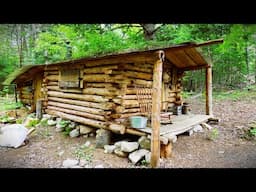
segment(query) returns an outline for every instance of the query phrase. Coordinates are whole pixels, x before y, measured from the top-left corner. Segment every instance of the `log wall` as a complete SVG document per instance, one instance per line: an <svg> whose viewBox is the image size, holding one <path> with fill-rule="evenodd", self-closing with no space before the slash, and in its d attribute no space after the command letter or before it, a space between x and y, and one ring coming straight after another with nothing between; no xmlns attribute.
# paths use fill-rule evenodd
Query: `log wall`
<svg viewBox="0 0 256 192"><path fill-rule="evenodd" d="M80 88L66 88L60 87L60 71L63 69L61 64L57 65L48 65L44 70L41 90L43 98L43 110L49 114L58 116L82 123L92 127L108 129L118 133L123 134L129 130L129 117L143 114L138 101L136 93L136 87L143 87L148 94L145 102L152 103L153 67L153 62L147 61L140 61L125 63L120 60L120 63L108 64L105 61L103 64L85 63L80 63L73 66L80 69ZM181 86L178 74L178 70L169 63L164 63L163 73L162 106L162 110L166 110L177 103L181 102ZM25 103L29 103L33 102L33 87L25 86L19 88L21 101ZM68 67L72 69L73 64Z"/></svg>

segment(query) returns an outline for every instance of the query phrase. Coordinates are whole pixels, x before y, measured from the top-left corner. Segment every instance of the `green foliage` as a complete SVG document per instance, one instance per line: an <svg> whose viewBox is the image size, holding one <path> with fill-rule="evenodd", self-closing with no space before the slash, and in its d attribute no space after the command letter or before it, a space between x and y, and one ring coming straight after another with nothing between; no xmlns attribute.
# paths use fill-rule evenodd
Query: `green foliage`
<svg viewBox="0 0 256 192"><path fill-rule="evenodd" d="M42 120L41 118L40 125L40 126L45 127L49 126L48 125L48 119L47 118L43 118Z"/></svg>
<svg viewBox="0 0 256 192"><path fill-rule="evenodd" d="M249 132L251 136L256 136L256 127L255 127L251 129L250 130Z"/></svg>
<svg viewBox="0 0 256 192"><path fill-rule="evenodd" d="M72 128L68 126L64 128L63 134L66 136L70 135L68 134L74 129Z"/></svg>
<svg viewBox="0 0 256 192"><path fill-rule="evenodd" d="M16 124L22 124L24 119L23 118L20 118L16 119Z"/></svg>
<svg viewBox="0 0 256 192"><path fill-rule="evenodd" d="M88 162L92 162L93 154L95 150L96 149L92 146L89 146L85 144L84 144L80 146L75 150L75 152L74 153L76 158L81 159L83 159L87 161Z"/></svg>
<svg viewBox="0 0 256 192"><path fill-rule="evenodd" d="M241 24L155 24L159 27L155 32L155 39L150 41L145 40L142 25L138 24L2 24L0 28L0 65L1 69L0 74L0 81L3 81L7 75L19 67L28 64L37 64L50 63L59 61L69 59L69 50L72 51L72 58L88 57L116 52L120 52L125 50L144 49L154 48L160 46L166 46L186 42L200 42L220 38L224 38L224 43L210 46L202 47L202 52L213 61L213 85L216 90L224 87L233 88L237 88L246 87L248 80L248 76L256 75L256 60L255 53L256 25ZM199 89L201 92L204 88L204 71L200 70L187 72L183 82L185 90L194 91Z"/></svg>
<svg viewBox="0 0 256 192"><path fill-rule="evenodd" d="M221 100L225 100L227 99L235 101L243 99L244 100L248 100L255 99L256 97L256 91L253 90L256 90L256 86L254 85L253 87L252 85L243 89L240 89L228 91L223 91L213 92L213 95L214 99Z"/></svg>
<svg viewBox="0 0 256 192"><path fill-rule="evenodd" d="M9 116L5 114L6 115L1 116L0 118L0 122L3 123L10 123L15 122L15 118L11 117L9 117Z"/></svg>
<svg viewBox="0 0 256 192"><path fill-rule="evenodd" d="M207 137L208 139L213 141L217 139L219 135L219 130L217 128L213 128L209 133Z"/></svg>
<svg viewBox="0 0 256 192"><path fill-rule="evenodd" d="M28 124L27 127L34 127L38 124L40 120L38 119L31 119Z"/></svg>

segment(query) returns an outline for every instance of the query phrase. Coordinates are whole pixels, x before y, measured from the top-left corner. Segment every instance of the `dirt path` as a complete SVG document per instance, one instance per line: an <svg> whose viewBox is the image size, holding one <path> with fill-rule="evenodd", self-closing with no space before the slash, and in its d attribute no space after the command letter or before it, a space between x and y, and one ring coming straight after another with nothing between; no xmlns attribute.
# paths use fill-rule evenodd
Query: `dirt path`
<svg viewBox="0 0 256 192"><path fill-rule="evenodd" d="M210 132L204 128L204 133L195 133L191 136L183 135L178 136L178 140L173 146L173 157L160 161L160 167L171 168L242 168L256 168L256 141L242 138L244 132L248 127L250 122L256 121L256 99L249 98L242 101L215 101L214 106L214 112L216 117L222 119L218 125L213 125L214 128L218 128L219 132L217 139L213 141L206 139ZM16 149L0 147L0 167L17 168L58 168L62 167L62 162L67 159L75 159L75 153L81 145L87 141L91 142L91 146L95 146L95 137L83 138L85 137L73 138L66 137L61 133L56 133L52 127L45 129L40 129L31 136L29 144L20 148ZM135 167L125 158L121 158L111 154L105 154L102 149L94 149L92 158L88 156L89 160L84 167L89 168L93 167L116 168L126 168ZM197 99L188 101L190 102L193 113L204 113L204 102Z"/></svg>

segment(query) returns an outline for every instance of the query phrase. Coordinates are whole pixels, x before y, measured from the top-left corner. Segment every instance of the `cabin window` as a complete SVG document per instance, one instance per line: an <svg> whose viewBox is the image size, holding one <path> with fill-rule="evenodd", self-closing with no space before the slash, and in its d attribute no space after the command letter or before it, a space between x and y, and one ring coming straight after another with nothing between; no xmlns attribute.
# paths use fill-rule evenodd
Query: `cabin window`
<svg viewBox="0 0 256 192"><path fill-rule="evenodd" d="M83 88L83 84L82 77L80 70L81 69L61 69L60 72L60 76L59 87L64 89L73 88Z"/></svg>

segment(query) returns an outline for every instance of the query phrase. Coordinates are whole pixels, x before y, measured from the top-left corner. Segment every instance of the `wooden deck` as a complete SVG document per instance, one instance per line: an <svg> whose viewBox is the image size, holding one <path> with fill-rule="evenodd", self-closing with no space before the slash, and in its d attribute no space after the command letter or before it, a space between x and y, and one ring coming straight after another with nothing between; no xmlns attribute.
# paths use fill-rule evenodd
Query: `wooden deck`
<svg viewBox="0 0 256 192"><path fill-rule="evenodd" d="M172 119L172 124L162 125L161 124L160 131L160 136L171 135L178 135L188 131L194 126L207 121L212 116L208 115L192 114L188 114L190 115L183 115L173 116ZM151 134L152 133L152 129L148 127L141 129L135 129L138 131L143 132L147 134Z"/></svg>

